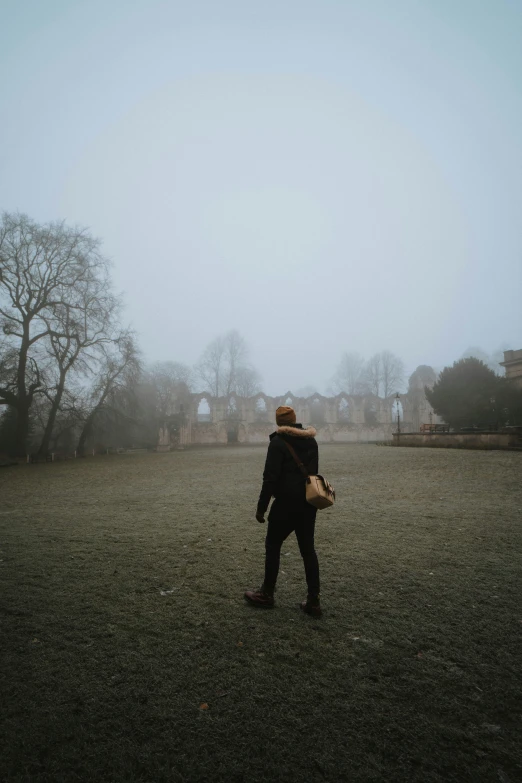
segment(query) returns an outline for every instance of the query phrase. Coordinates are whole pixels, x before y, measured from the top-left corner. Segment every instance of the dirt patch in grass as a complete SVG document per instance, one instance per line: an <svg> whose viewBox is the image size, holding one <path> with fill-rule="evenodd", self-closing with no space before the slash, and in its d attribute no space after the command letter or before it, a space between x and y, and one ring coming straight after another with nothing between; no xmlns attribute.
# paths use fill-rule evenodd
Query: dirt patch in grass
<svg viewBox="0 0 522 783"><path fill-rule="evenodd" d="M522 779L521 729L522 455L515 453L378 448L374 446L322 446L322 468L339 493L336 509L320 513L317 534L325 615L320 621L299 614L298 603L305 593L303 570L295 538L284 544L276 610L260 612L243 603L242 592L262 579L264 528L253 519L265 452L255 448L208 449L164 454L107 456L64 463L7 468L0 473L2 683L0 779L8 781L246 781L484 781L514 783Z"/></svg>

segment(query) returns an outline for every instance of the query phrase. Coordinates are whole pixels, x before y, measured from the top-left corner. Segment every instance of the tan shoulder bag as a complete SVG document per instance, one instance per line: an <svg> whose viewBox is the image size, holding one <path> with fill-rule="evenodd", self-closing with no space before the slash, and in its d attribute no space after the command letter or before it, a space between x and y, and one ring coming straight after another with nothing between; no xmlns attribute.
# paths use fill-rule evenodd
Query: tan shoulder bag
<svg viewBox="0 0 522 783"><path fill-rule="evenodd" d="M333 506L335 501L335 491L332 485L321 475L310 475L305 466L300 459L295 450L283 437L282 439L306 479L306 501L311 505L318 509L323 509Z"/></svg>

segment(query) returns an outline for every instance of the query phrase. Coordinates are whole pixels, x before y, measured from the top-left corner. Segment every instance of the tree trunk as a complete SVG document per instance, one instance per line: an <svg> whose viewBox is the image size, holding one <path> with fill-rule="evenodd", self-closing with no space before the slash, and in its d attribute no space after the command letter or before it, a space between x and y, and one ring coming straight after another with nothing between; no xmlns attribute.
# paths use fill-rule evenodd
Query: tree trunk
<svg viewBox="0 0 522 783"><path fill-rule="evenodd" d="M57 413L59 409L65 386L65 373L62 371L56 394L53 400L50 413L46 425L43 437L38 452L40 456L46 456L49 450L49 446Z"/></svg>
<svg viewBox="0 0 522 783"><path fill-rule="evenodd" d="M29 431L29 411L32 400L32 394L28 395L26 387L26 373L29 345L29 327L28 323L24 323L22 340L20 350L17 374L17 417L14 456L19 457L26 457L27 443Z"/></svg>
<svg viewBox="0 0 522 783"><path fill-rule="evenodd" d="M92 426L96 412L97 412L98 406L89 414L86 420L79 438L77 448L77 453L80 457L84 455L85 445L87 439L92 429Z"/></svg>
<svg viewBox="0 0 522 783"><path fill-rule="evenodd" d="M112 378L107 383L97 404L88 416L86 420L78 441L77 452L79 456L83 456L86 441L91 432L93 423L97 412L98 412L105 402L109 393L111 384L114 379Z"/></svg>
<svg viewBox="0 0 522 783"><path fill-rule="evenodd" d="M29 431L29 415L30 401L25 399L22 401L18 400L15 407L17 412L14 445L11 456L20 457L25 457L27 453L27 442Z"/></svg>

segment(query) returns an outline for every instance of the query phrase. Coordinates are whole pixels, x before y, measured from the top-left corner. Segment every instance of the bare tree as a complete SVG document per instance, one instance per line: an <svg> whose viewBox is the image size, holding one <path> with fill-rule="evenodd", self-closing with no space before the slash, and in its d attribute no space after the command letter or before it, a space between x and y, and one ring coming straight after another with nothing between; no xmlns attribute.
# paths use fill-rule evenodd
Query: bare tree
<svg viewBox="0 0 522 783"><path fill-rule="evenodd" d="M204 390L209 392L212 396L217 397L221 396L223 386L224 360L225 351L224 338L220 335L208 345L195 368L195 372L202 385Z"/></svg>
<svg viewBox="0 0 522 783"><path fill-rule="evenodd" d="M51 318L45 318L49 332L49 347L48 352L55 381L52 387L45 390L50 406L49 413L39 450L40 454L44 455L48 452L54 426L66 387L67 378L72 370L88 375L103 356L103 347L113 342L119 314L120 304L117 298L108 290L106 281L97 277L79 284L70 302L57 304Z"/></svg>
<svg viewBox="0 0 522 783"><path fill-rule="evenodd" d="M208 392L216 397L226 397L228 400L233 393L238 393L238 373L249 366L247 362L248 358L248 350L244 339L237 330L231 330L227 334L217 337L208 345L196 367L195 371L203 390Z"/></svg>
<svg viewBox="0 0 522 783"><path fill-rule="evenodd" d="M228 398L234 392L238 393L237 388L237 374L240 369L244 369L248 356L248 350L244 339L237 330L231 330L224 336L224 345L225 349L224 354L226 369L224 389L224 396Z"/></svg>
<svg viewBox="0 0 522 783"><path fill-rule="evenodd" d="M64 223L51 223L41 226L25 215L4 213L0 226L0 327L16 357L11 374L0 386L0 404L9 404L17 410L15 454L25 455L29 421L29 412L34 396L42 389L42 375L39 357L43 354L38 349L41 341L49 339L57 309L73 302L77 288L96 278L107 278L107 262L99 253L99 243L84 229L66 227Z"/></svg>
<svg viewBox="0 0 522 783"><path fill-rule="evenodd" d="M381 380L383 397L386 398L395 392L402 390L405 377L405 369L403 361L399 357L387 350L380 352Z"/></svg>
<svg viewBox="0 0 522 783"><path fill-rule="evenodd" d="M380 354L374 354L366 363L360 377L361 391L364 394L372 394L376 396L380 396L381 386L381 377L382 371Z"/></svg>
<svg viewBox="0 0 522 783"><path fill-rule="evenodd" d="M403 387L405 373L404 364L401 359L391 352L387 350L374 354L367 362L361 374L361 388L363 392L377 396L387 397L394 392L399 390Z"/></svg>
<svg viewBox="0 0 522 783"><path fill-rule="evenodd" d="M365 363L363 357L359 354L355 352L345 352L342 356L339 364L331 382L332 391L335 393L345 392L351 395L359 394L361 391L361 385L362 375Z"/></svg>
<svg viewBox="0 0 522 783"><path fill-rule="evenodd" d="M130 401L134 402L134 391L138 382L140 371L140 360L134 334L128 330L122 330L111 342L103 344L101 361L97 369L97 374L88 403L84 408L83 424L76 449L81 456L84 452L86 442L93 430L97 419L103 414L110 412L116 419L120 418L129 419L127 411Z"/></svg>
<svg viewBox="0 0 522 783"><path fill-rule="evenodd" d="M155 405L155 417L165 418L178 412L179 404L187 404L193 383L191 368L179 362L166 361L154 363L148 373L148 380L154 391Z"/></svg>
<svg viewBox="0 0 522 783"><path fill-rule="evenodd" d="M251 397L261 391L261 376L253 367L240 367L236 369L235 391L239 396L246 397Z"/></svg>

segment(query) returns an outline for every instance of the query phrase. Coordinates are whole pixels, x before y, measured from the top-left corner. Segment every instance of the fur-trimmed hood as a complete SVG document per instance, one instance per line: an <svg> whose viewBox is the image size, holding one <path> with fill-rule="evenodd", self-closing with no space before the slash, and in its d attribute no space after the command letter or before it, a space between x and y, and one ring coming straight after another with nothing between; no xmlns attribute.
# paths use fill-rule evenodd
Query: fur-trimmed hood
<svg viewBox="0 0 522 783"><path fill-rule="evenodd" d="M305 428L294 426L287 425L285 426L278 427L276 434L286 435L301 438L314 438L316 435L316 429L311 426Z"/></svg>

